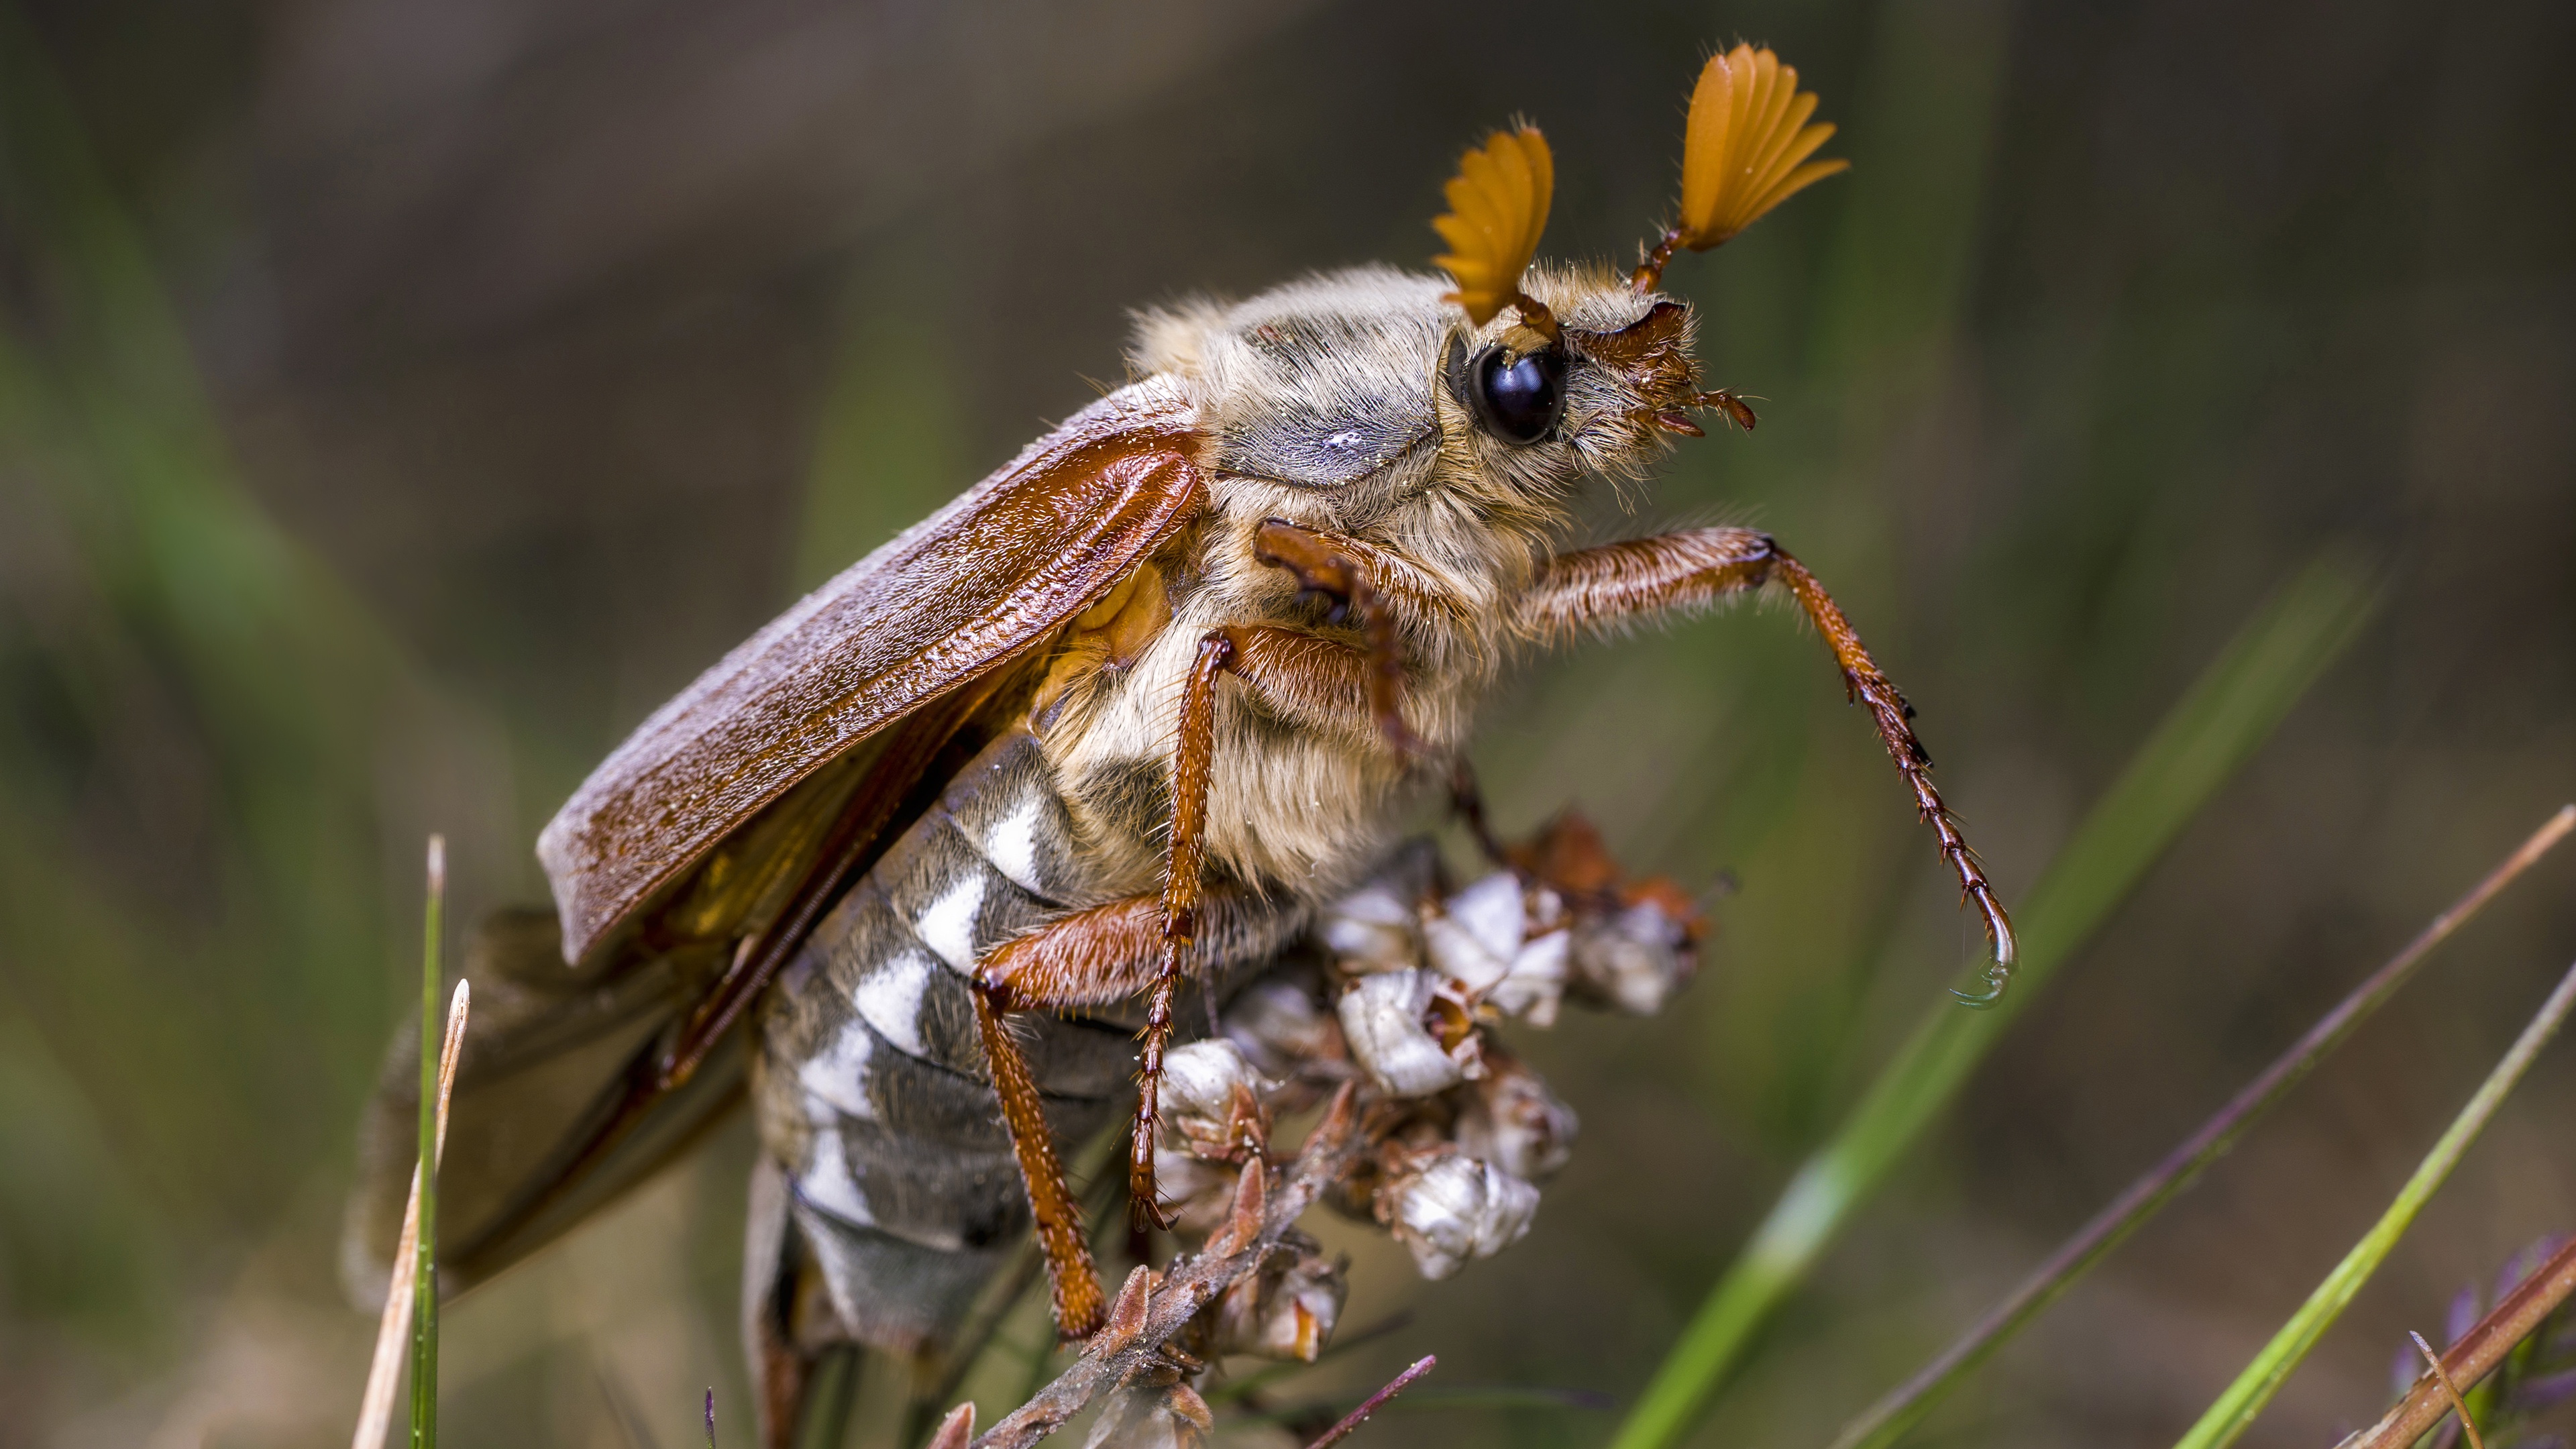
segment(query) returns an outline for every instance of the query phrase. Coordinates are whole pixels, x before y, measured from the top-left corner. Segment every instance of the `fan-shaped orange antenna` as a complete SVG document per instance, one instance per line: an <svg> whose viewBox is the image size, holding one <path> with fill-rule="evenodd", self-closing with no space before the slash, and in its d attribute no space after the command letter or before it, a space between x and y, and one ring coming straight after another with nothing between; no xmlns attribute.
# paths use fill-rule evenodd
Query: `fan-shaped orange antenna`
<svg viewBox="0 0 2576 1449"><path fill-rule="evenodd" d="M1809 160L1837 129L1832 124L1807 124L1819 101L1815 93L1796 91L1797 70L1780 63L1773 51L1739 44L1733 51L1710 57L1700 76L1689 109L1678 220L1658 241L1632 278L1637 292L1652 291L1675 249L1707 250L1733 237L1792 194L1849 166L1844 159Z"/></svg>
<svg viewBox="0 0 2576 1449"><path fill-rule="evenodd" d="M1445 185L1448 210L1431 223L1451 250L1433 260L1458 283L1449 298L1461 304L1473 325L1482 326L1508 305L1517 305L1525 324L1551 334L1555 324L1545 308L1521 291L1519 283L1531 261L1547 220L1552 196L1553 162L1547 143L1538 129L1523 122L1512 131L1497 131L1463 156L1458 174Z"/></svg>

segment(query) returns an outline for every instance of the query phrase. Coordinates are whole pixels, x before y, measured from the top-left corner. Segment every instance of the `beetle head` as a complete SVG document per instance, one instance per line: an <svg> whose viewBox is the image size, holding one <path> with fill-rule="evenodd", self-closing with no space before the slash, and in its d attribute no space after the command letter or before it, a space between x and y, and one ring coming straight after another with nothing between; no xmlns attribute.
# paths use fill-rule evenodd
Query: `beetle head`
<svg viewBox="0 0 2576 1449"><path fill-rule="evenodd" d="M1508 314L1512 325L1471 352L1453 336L1444 369L1451 392L1468 403L1484 433L1508 443L1535 445L1555 436L1593 434L1593 449L1625 455L1645 441L1638 429L1697 435L1688 410L1715 406L1736 426L1751 428L1753 414L1732 392L1698 392L1688 350L1690 317L1683 305L1655 295L1663 270L1677 249L1706 250L1724 242L1801 188L1845 168L1846 161L1808 159L1834 132L1832 125L1808 124L1818 98L1796 90L1796 74L1768 50L1741 45L1706 62L1692 100L1685 143L1683 189L1675 219L1644 252L1642 264L1623 281L1531 270L1552 200L1553 158L1540 131L1524 122L1469 151L1444 192L1450 209L1432 223L1452 250L1436 259L1457 283L1448 295L1478 334ZM1577 411L1587 363L1596 376L1590 412ZM1641 304L1622 310L1614 296L1623 290Z"/></svg>
<svg viewBox="0 0 2576 1449"><path fill-rule="evenodd" d="M1816 102L1770 52L1741 46L1706 63L1692 103L1678 215L1632 274L1532 262L1552 202L1553 160L1543 135L1525 123L1467 152L1434 225L1451 250L1437 259L1445 280L1371 267L1300 280L1231 306L1203 303L1144 315L1132 361L1139 373L1170 373L1190 385L1217 472L1277 488L1277 510L1316 522L1351 527L1438 486L1495 523L1534 505L1543 512L1585 475L1638 476L1672 434L1699 434L1692 412L1717 407L1737 426L1750 427L1753 415L1732 394L1699 390L1689 306L1655 291L1674 250L1715 247L1793 192L1844 165L1807 159L1833 129L1805 123Z"/></svg>

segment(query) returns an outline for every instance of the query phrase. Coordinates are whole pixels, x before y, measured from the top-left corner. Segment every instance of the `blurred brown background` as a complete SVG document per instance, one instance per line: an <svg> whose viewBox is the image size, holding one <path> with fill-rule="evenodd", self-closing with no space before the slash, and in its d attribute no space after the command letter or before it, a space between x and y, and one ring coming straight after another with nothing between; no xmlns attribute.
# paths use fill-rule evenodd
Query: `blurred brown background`
<svg viewBox="0 0 2576 1449"><path fill-rule="evenodd" d="M1855 167L1670 281L1702 303L1712 377L1763 397L1761 431L1688 446L1623 527L1727 517L1769 526L1815 567L1916 702L1950 796L2010 899L2028 886L2165 709L2272 590L2328 545L2366 558L2385 588L2373 623L2030 1014L1766 1340L1699 1442L1813 1444L1931 1351L2563 799L2576 797L2576 9L2539 0L2456 5L1888 0L1710 5L657 3L653 0L45 1L0 11L0 1445L333 1444L348 1432L370 1325L338 1302L333 1253L352 1122L413 970L421 835L448 832L462 916L543 890L528 844L572 784L645 712L794 596L967 484L1118 375L1127 308L1375 258L1418 265L1457 150L1517 112L1547 128L1561 176L1547 252L1625 262L1669 199L1685 88L1710 44L1753 38L1801 68ZM1444 1382L1578 1387L1628 1400L1787 1173L1976 946L1899 788L1811 638L1767 609L1536 665L1494 716L1479 757L1509 829L1579 798L1635 865L1738 880L1704 979L1661 1020L1578 1019L1529 1049L1585 1117L1585 1140L1524 1244L1439 1286L1364 1245L1351 1324L1409 1305L1411 1324L1314 1378L1331 1395L1436 1350ZM2365 1226L2576 948L2576 866L2554 861L2500 907L2273 1121L1933 1423L1923 1442L2159 1444L2179 1432ZM447 1319L447 1426L456 1443L680 1445L713 1383L730 1444L747 1436L730 1309L745 1132ZM2545 1063L2249 1443L2319 1445L2381 1405L2392 1351L2524 1241L2576 1228L2576 1064ZM1611 1414L1519 1407L1417 1415L1374 1429L1380 1443L1597 1444Z"/></svg>

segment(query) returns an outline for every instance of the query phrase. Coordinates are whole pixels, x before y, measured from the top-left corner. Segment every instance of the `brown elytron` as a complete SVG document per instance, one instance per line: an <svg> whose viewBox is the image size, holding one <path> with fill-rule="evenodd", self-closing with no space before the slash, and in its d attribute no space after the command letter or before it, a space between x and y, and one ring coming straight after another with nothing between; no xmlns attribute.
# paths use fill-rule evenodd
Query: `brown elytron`
<svg viewBox="0 0 2576 1449"><path fill-rule="evenodd" d="M1515 654L1648 615L1691 611L1767 587L1793 596L1832 651L1992 942L1984 1000L2002 990L2014 953L2010 922L1934 785L1906 703L1812 573L1764 534L1720 527L1569 549L1573 497L1590 480L1639 477L1709 409L1750 430L1751 407L1701 378L1689 305L1655 291L1672 254L1713 246L1841 163L1811 159L1829 131L1776 57L1743 47L1710 60L1693 102L1680 210L1635 272L1533 265L1554 178L1545 139L1526 126L1479 147L1448 191L1446 278L1368 267L1142 318L1127 383L780 617L650 718L583 785L539 840L558 912L498 922L474 957L480 1038L462 1069L442 1217L457 1226L459 1287L507 1266L673 1156L735 1101L751 1101L761 1133L744 1301L773 1443L825 1346L936 1350L1012 1245L1035 1229L1064 1333L1092 1333L1108 1311L1062 1146L1127 1122L1126 1186L1135 1222L1169 1223L1156 1139L1197 1026L1284 965L1324 908L1384 868L1411 811L1446 792L1498 860L1462 758L1478 707ZM389 1149L353 1221L365 1246L404 1187ZM1524 878L1579 895L1597 873L1564 841Z"/></svg>
<svg viewBox="0 0 2576 1449"><path fill-rule="evenodd" d="M1109 593L1176 530L1197 500L1195 413L1175 388L1138 385L1088 408L941 513L854 566L738 648L652 717L593 774L541 834L539 844L563 921L565 958L578 963L762 807L826 764L896 721L1048 640L1068 620Z"/></svg>

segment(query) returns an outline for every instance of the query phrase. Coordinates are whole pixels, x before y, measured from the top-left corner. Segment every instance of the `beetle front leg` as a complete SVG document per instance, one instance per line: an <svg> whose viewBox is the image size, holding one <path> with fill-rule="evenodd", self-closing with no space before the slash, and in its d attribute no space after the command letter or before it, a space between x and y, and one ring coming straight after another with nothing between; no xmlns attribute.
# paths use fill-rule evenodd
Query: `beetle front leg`
<svg viewBox="0 0 2576 1449"><path fill-rule="evenodd" d="M1429 749L1407 724L1401 708L1405 678L1405 661L1394 613L1381 602L1389 593L1410 592L1403 567L1390 557L1346 537L1313 530L1278 519L1268 519L1255 531L1255 561L1289 571L1297 580L1301 593L1321 595L1334 601L1335 615L1354 614L1366 637L1366 701L1387 746L1401 758L1411 759Z"/></svg>
<svg viewBox="0 0 2576 1449"><path fill-rule="evenodd" d="M1705 607L1776 582L1792 594L1834 653L1852 697L1868 706L1883 743L1911 789L1921 817L1935 829L1941 853L1984 916L1992 955L1982 993L1957 993L1964 1004L1983 1008L2001 999L2018 953L2011 923L1930 778L1930 758L1911 728L1912 710L1897 687L1880 670L1843 614L1813 575L1767 534L1740 528L1701 528L1588 548L1556 556L1521 601L1520 626L1541 642L1611 627L1640 615Z"/></svg>

